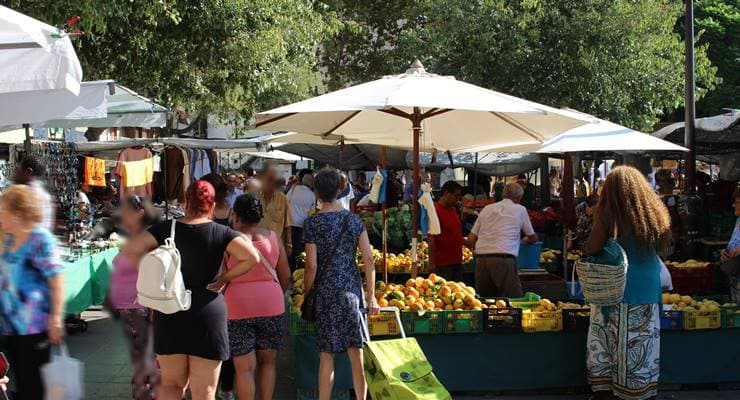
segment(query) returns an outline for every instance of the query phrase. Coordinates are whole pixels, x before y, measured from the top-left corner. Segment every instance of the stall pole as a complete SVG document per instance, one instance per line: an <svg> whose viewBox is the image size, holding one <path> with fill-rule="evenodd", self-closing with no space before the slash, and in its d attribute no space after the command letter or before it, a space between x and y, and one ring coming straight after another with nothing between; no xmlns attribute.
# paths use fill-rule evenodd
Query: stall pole
<svg viewBox="0 0 740 400"><path fill-rule="evenodd" d="M25 131L24 149L26 154L26 157L30 154L31 150L31 142L30 129L30 125L28 124L24 124L22 125Z"/></svg>
<svg viewBox="0 0 740 400"><path fill-rule="evenodd" d="M388 283L388 273L387 256L388 252L387 247L387 232L388 228L387 223L387 197L385 201L382 202L382 223L383 227L382 236L382 254L384 277L384 282ZM386 170L387 164L387 150L386 146L381 146L380 153L381 161L380 159L381 168ZM390 185L386 182L386 188Z"/></svg>
<svg viewBox="0 0 740 400"><path fill-rule="evenodd" d="M414 107L412 118L413 140L413 176L412 199L412 267L411 274L413 279L417 276L419 263L417 249L419 222L419 213L418 194L420 186L420 146L421 124L423 118L419 107Z"/></svg>
<svg viewBox="0 0 740 400"><path fill-rule="evenodd" d="M165 220L169 220L169 202L168 195L169 195L168 191L167 170L167 149L165 145L162 154L162 158L163 162L162 163L165 167L160 169L163 176L164 190L164 196Z"/></svg>

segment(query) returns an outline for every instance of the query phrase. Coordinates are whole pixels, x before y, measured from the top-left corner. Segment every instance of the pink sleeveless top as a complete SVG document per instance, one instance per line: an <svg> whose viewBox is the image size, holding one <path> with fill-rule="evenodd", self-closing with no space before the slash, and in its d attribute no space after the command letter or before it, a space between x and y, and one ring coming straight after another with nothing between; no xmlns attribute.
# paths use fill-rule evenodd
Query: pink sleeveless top
<svg viewBox="0 0 740 400"><path fill-rule="evenodd" d="M280 285L260 262L247 273L231 281L225 291L224 295L228 311L228 320L234 320L259 317L268 317L280 315L285 313L284 294ZM253 241L253 245L258 249L266 260L271 264L273 269L277 266L279 255L279 245L278 238L275 232L270 232L269 238L258 241ZM227 268L232 268L239 262L231 257L227 263Z"/></svg>
<svg viewBox="0 0 740 400"><path fill-rule="evenodd" d="M143 307L137 303L137 289L138 267L124 255L120 253L113 259L113 264L114 268L112 273L108 296L112 307L119 310L130 309L137 309Z"/></svg>

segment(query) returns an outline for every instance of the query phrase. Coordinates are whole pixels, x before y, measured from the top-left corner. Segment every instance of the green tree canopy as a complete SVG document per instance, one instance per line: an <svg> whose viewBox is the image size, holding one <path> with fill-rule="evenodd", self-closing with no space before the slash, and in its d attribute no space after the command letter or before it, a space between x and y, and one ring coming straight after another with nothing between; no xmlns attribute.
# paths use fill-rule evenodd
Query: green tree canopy
<svg viewBox="0 0 740 400"><path fill-rule="evenodd" d="M10 7L52 24L60 23L77 14L82 17L81 26L88 33L77 42L85 80L109 78L169 105L178 105L195 114L211 114L235 122L242 122L252 117L255 111L303 98L314 91L320 80L316 68L316 48L331 31L333 24L331 15L316 9L311 0L109 0L98 2L63 0L36 2L9 0Z"/></svg>
<svg viewBox="0 0 740 400"><path fill-rule="evenodd" d="M431 72L456 76L460 79L499 91L557 107L570 107L635 128L648 130L662 113L679 107L683 101L683 40L674 29L683 12L680 2L669 0L520 0L422 0L405 2L403 13L394 15L379 6L353 7L355 1L336 1L335 6L343 4L351 11L336 11L345 24L344 35L324 48L330 53L322 59L329 73L329 81L336 87L339 80L349 83L402 71L417 56ZM705 45L696 48L696 66L699 98L715 85L715 68L709 64ZM372 39L372 50L366 54L354 53L352 64L366 66L362 71L336 67L338 56L367 42ZM370 0L369 4L385 3Z"/></svg>
<svg viewBox="0 0 740 400"><path fill-rule="evenodd" d="M710 60L717 68L717 74L721 79L716 88L707 94L697 106L697 110L700 115L715 115L725 108L740 108L740 0L696 0L694 5L695 23L695 28L700 34L699 42L708 45L707 53Z"/></svg>

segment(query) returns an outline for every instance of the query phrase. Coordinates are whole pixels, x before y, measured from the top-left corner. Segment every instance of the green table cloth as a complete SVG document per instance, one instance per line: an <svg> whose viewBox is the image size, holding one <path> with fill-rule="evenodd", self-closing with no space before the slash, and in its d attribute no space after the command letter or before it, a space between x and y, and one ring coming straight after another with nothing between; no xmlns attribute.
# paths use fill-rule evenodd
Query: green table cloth
<svg viewBox="0 0 740 400"><path fill-rule="evenodd" d="M550 333L420 335L416 337L441 382L451 391L485 391L526 390L587 386L585 358L586 332L558 332ZM740 329L721 329L715 330L681 331L663 331L661 337L661 383L680 384L740 382ZM295 336L296 384L298 388L315 389L317 385L318 358L314 338L310 336ZM335 386L338 390L352 388L347 357L337 357Z"/></svg>
<svg viewBox="0 0 740 400"><path fill-rule="evenodd" d="M119 249L116 248L85 256L73 261L63 263L65 311L66 315L78 315L93 305L99 305L103 303L108 290L113 265L112 260L118 253Z"/></svg>

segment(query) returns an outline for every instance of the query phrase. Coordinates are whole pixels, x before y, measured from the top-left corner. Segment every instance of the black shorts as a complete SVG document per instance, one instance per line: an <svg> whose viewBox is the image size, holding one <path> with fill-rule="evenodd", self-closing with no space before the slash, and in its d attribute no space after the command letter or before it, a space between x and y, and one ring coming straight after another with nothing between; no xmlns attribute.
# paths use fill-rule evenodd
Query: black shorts
<svg viewBox="0 0 740 400"><path fill-rule="evenodd" d="M228 320L228 326L231 356L234 357L245 355L253 352L256 350L278 350L282 347L284 330L284 326L285 316L282 314L276 316L251 318L236 320Z"/></svg>

